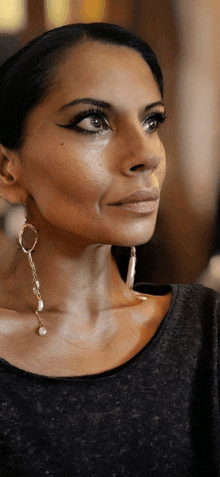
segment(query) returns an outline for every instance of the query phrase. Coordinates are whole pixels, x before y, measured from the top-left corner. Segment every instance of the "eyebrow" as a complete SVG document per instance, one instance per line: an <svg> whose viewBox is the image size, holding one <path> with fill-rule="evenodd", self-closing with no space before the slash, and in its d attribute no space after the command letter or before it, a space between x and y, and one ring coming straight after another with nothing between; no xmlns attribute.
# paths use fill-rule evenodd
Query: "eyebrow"
<svg viewBox="0 0 220 477"><path fill-rule="evenodd" d="M106 109L108 109L112 108L111 104L107 102L100 100L95 99L88 97L86 98L76 99L62 106L59 110L60 111L62 111L71 107L78 104L89 104ZM163 106L164 108L164 104L162 101L158 101L148 105L145 107L145 111L147 111L157 106Z"/></svg>
<svg viewBox="0 0 220 477"><path fill-rule="evenodd" d="M83 98L74 100L62 106L59 110L60 111L62 111L72 106L79 104L90 104L107 109L111 108L111 105L108 103L104 101L98 100L91 98L87 97L89 98Z"/></svg>

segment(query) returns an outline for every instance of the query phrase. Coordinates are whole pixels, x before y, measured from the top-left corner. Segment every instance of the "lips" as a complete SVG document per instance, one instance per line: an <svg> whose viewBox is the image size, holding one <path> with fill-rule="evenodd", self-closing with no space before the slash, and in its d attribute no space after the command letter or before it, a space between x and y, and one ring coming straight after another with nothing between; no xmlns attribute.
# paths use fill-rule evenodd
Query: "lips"
<svg viewBox="0 0 220 477"><path fill-rule="evenodd" d="M155 188L152 188L152 189L136 191L137 192L132 193L116 202L109 204L110 205L115 205L115 206L119 205L136 203L152 201L156 201L160 197L160 193L159 189Z"/></svg>

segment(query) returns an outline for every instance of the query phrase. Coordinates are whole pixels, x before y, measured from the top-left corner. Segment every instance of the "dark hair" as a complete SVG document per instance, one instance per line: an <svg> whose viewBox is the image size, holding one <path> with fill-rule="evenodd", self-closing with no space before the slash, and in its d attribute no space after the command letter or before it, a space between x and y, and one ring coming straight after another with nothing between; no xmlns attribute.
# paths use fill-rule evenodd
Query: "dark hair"
<svg viewBox="0 0 220 477"><path fill-rule="evenodd" d="M25 119L28 112L37 104L41 101L48 88L51 83L56 66L59 62L62 53L73 45L83 41L95 41L129 47L139 52L149 66L158 84L162 96L163 94L163 80L162 73L155 54L145 42L134 34L119 26L113 24L103 23L92 23L84 24L77 24L67 25L48 31L30 42L11 57L0 67L0 141L4 147L17 150L22 144Z"/></svg>

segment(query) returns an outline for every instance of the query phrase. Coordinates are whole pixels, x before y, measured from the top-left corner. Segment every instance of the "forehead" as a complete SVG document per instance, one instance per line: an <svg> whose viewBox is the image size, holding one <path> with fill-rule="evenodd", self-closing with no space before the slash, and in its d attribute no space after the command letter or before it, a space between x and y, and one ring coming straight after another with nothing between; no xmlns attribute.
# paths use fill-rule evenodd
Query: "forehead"
<svg viewBox="0 0 220 477"><path fill-rule="evenodd" d="M67 51L61 61L56 68L53 80L53 89L52 94L56 93L57 97L62 95L62 101L67 102L79 97L94 96L109 102L113 102L120 97L120 101L128 101L132 99L142 98L145 102L149 100L151 102L159 100L161 96L157 83L150 68L146 62L138 52L130 48L116 45L104 44L97 42L88 41L71 48Z"/></svg>

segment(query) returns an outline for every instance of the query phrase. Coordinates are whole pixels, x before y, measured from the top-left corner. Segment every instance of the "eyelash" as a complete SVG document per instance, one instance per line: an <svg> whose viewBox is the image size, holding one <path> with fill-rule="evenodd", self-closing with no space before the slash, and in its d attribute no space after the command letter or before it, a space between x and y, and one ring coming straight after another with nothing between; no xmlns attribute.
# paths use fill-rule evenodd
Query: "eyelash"
<svg viewBox="0 0 220 477"><path fill-rule="evenodd" d="M69 129L74 130L80 133L90 135L100 135L103 133L103 129L99 130L95 131L91 131L80 127L78 124L83 120L90 117L93 117L97 119L101 119L106 126L104 129L105 130L111 127L107 121L105 113L97 108L98 109L90 109L78 114L70 124L64 125L60 125L61 127ZM147 121L152 120L156 121L156 125L154 129L147 134L151 134L157 130L160 124L162 124L166 118L165 112L155 111L148 116L143 120L143 124L147 123Z"/></svg>
<svg viewBox="0 0 220 477"><path fill-rule="evenodd" d="M95 117L96 119L100 119L108 126L107 120L105 115L102 111L97 108L98 109L90 109L81 113L78 114L71 123L63 127L74 130L81 133L85 134L96 135L100 135L103 131L104 130L97 131L93 131L87 130L78 126L78 123L82 121L84 119L91 117Z"/></svg>
<svg viewBox="0 0 220 477"><path fill-rule="evenodd" d="M152 113L144 119L144 123L146 123L148 121L152 120L156 121L156 125L154 129L150 132L147 134L152 134L154 132L159 128L160 124L161 124L165 121L166 117L167 117L165 112L157 111L156 111Z"/></svg>

